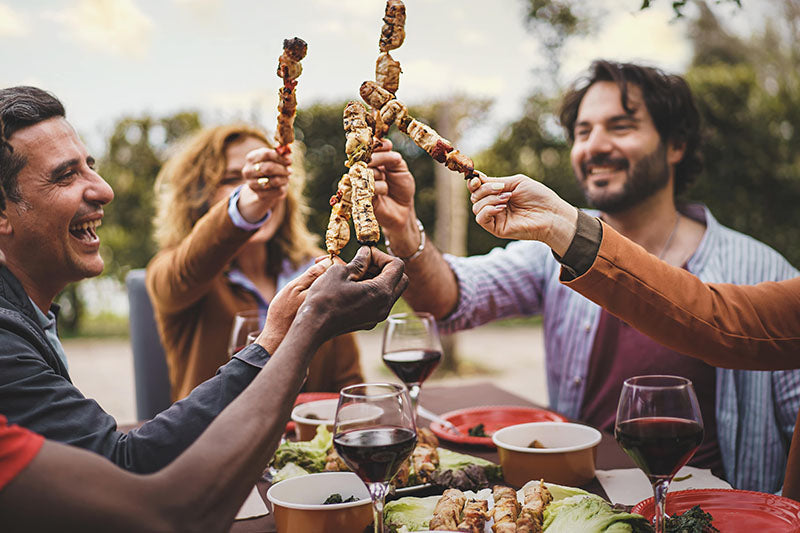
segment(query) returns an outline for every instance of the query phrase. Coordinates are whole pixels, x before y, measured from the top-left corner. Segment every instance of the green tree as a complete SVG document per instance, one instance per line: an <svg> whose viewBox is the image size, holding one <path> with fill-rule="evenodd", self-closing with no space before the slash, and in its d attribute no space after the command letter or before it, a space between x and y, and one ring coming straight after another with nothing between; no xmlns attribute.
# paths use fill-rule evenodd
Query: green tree
<svg viewBox="0 0 800 533"><path fill-rule="evenodd" d="M704 149L705 170L689 193L694 198L703 200L722 223L750 235L776 248L796 266L800 266L800 240L796 237L800 223L800 134L796 129L800 121L800 57L794 45L800 33L800 3L795 0L783 0L772 5L775 10L764 28L746 40L729 33L709 9L703 8L699 18L693 22L694 60L687 76L695 94L698 107L704 120Z"/></svg>

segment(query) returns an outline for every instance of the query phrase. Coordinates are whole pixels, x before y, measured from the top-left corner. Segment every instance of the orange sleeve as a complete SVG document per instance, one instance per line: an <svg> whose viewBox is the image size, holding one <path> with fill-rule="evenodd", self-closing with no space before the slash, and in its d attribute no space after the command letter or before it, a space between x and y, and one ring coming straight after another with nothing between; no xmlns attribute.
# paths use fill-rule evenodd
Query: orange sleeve
<svg viewBox="0 0 800 533"><path fill-rule="evenodd" d="M764 370L792 369L800 367L800 277L780 282L766 282L750 286L704 283L686 270L668 265L603 223L603 237L597 257L589 270L581 276L564 283L652 338L676 351L699 358L714 366L743 369Z"/></svg>

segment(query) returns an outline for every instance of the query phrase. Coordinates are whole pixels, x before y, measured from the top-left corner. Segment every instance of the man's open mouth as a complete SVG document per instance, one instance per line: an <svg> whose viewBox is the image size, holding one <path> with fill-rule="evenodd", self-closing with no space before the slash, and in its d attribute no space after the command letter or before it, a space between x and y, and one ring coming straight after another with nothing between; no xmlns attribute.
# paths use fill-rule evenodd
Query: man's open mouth
<svg viewBox="0 0 800 533"><path fill-rule="evenodd" d="M95 219L95 220L84 222L70 226L69 231L73 236L82 241L87 242L93 242L99 239L95 230L102 224L102 219Z"/></svg>

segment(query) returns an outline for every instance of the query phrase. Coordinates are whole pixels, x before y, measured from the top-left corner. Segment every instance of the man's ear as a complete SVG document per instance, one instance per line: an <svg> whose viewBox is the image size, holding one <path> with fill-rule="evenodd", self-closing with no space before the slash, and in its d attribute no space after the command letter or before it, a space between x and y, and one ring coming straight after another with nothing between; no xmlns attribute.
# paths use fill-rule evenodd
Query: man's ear
<svg viewBox="0 0 800 533"><path fill-rule="evenodd" d="M11 235L13 232L13 228L10 220L7 215L7 211L2 211L4 212L0 212L0 235ZM6 209L9 209L8 205Z"/></svg>
<svg viewBox="0 0 800 533"><path fill-rule="evenodd" d="M672 141L668 143L667 150L667 160L668 164L673 165L677 165L682 161L685 154L686 146L686 142L678 142Z"/></svg>

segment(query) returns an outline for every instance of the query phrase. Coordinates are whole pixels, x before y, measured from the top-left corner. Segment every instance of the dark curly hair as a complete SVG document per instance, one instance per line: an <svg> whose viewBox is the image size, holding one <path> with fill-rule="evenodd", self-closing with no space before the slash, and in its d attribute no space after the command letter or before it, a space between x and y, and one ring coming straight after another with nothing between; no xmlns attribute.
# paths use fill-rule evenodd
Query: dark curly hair
<svg viewBox="0 0 800 533"><path fill-rule="evenodd" d="M6 207L6 201L17 202L21 200L17 178L20 171L25 165L27 161L23 156L14 153L13 148L7 140L17 131L54 117L65 117L65 110L60 101L53 95L39 88L27 86L18 86L0 90L0 211L4 211Z"/></svg>
<svg viewBox="0 0 800 533"><path fill-rule="evenodd" d="M598 81L613 81L620 89L622 106L626 112L633 113L628 101L628 85L633 84L640 88L646 106L662 142L684 147L683 159L675 166L675 196L679 195L689 187L702 169L702 160L699 150L701 142L700 119L690 88L684 79L678 75L668 74L656 68L604 60L594 60L587 75L576 81L564 96L559 114L560 122L571 142L574 142L574 128L580 104L588 89Z"/></svg>

